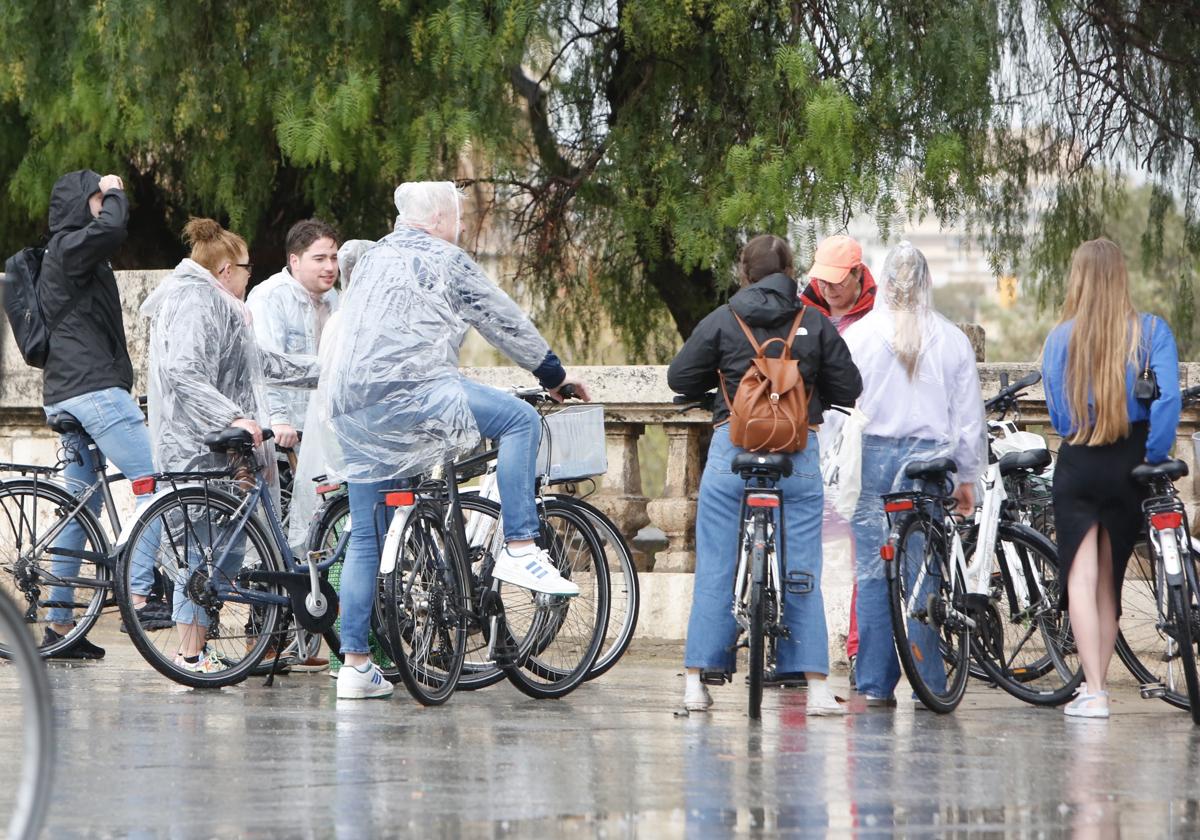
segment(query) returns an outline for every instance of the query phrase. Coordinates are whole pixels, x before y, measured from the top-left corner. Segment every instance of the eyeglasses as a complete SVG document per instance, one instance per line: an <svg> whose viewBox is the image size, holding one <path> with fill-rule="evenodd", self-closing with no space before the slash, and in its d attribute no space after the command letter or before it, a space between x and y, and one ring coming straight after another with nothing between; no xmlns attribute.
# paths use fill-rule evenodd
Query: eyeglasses
<svg viewBox="0 0 1200 840"><path fill-rule="evenodd" d="M245 269L248 273L252 273L253 269L253 263L249 262L245 263L235 263L234 265Z"/></svg>

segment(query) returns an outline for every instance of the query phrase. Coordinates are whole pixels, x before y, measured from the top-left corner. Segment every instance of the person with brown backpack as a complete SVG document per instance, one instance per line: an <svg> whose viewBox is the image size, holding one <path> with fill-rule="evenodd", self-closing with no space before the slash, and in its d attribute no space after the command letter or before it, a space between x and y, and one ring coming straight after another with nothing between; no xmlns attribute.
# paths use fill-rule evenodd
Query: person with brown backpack
<svg viewBox="0 0 1200 840"><path fill-rule="evenodd" d="M669 367L667 384L677 393L695 396L717 388L713 436L701 482L697 520L694 592L685 652L686 680L684 704L689 711L705 711L713 702L701 679L701 671L733 672L737 627L731 611L738 550L739 520L744 481L730 469L735 456L748 450L791 453L792 475L782 480L787 575L804 576L813 583L805 595L787 594L784 618L791 637L778 639L777 678L804 674L808 681L808 715L840 714L842 710L827 684L828 646L823 599L820 591L822 497L819 446L814 428L820 424L824 407L853 405L863 386L848 349L827 317L798 301L792 249L782 238L762 234L748 241L739 260L740 291L701 321Z"/></svg>

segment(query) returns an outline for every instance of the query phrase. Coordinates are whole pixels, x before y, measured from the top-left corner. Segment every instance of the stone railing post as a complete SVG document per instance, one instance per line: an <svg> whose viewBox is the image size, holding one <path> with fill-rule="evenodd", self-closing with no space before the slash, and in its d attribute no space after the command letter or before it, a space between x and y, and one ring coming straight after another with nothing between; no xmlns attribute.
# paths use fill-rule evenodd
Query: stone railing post
<svg viewBox="0 0 1200 840"><path fill-rule="evenodd" d="M650 501L647 508L651 521L664 531L668 540L668 549L657 554L653 571L658 572L693 572L695 568L695 529L698 493L701 471L700 448L705 427L700 423L663 423L668 442L668 448L663 498Z"/></svg>
<svg viewBox="0 0 1200 840"><path fill-rule="evenodd" d="M651 521L647 511L647 499L643 491L637 442L644 432L644 424L609 421L605 428L608 466L608 472L601 478L599 491L592 501L611 518L633 549L634 561L639 571L649 571L649 557L634 547L633 540L639 531Z"/></svg>

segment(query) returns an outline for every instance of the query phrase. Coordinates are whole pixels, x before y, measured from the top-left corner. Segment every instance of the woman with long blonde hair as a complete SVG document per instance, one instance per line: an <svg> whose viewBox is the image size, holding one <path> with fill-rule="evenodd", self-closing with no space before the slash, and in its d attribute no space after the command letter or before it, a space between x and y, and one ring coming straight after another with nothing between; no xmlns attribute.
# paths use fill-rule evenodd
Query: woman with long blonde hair
<svg viewBox="0 0 1200 840"><path fill-rule="evenodd" d="M1054 476L1053 499L1061 573L1068 583L1059 598L1067 607L1085 678L1078 695L1063 711L1073 717L1108 718L1109 704L1106 675L1114 650L1120 611L1120 592L1127 563L1140 530L1142 490L1129 476L1140 462L1158 463L1167 460L1180 414L1177 349L1166 321L1148 313L1137 313L1130 299L1125 261L1117 244L1102 238L1082 243L1073 254L1066 298L1059 324L1049 333L1043 352L1043 380L1050 421L1063 440ZM1134 389L1138 378L1155 380L1157 394L1138 395Z"/></svg>

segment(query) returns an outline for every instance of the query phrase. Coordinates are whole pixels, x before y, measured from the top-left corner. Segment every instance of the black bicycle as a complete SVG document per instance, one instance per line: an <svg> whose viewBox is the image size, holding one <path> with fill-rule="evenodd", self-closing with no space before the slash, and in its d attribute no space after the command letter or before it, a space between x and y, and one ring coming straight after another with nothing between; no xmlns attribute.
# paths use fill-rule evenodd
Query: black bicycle
<svg viewBox="0 0 1200 840"><path fill-rule="evenodd" d="M157 495L133 526L117 574L118 601L133 644L154 669L178 683L198 688L228 686L249 677L272 649L278 649L294 615L298 624L309 632L322 634L333 653L340 652L340 641L332 628L338 612L338 597L326 577L333 560L316 551L297 559L289 546L274 503L267 469L249 432L237 427L210 433L204 440L209 449L228 458L228 467L220 470L159 473L144 480L143 490ZM134 617L130 597L134 571L149 564L169 585L175 620L171 627L156 631L141 626ZM186 651L199 650L199 662L189 662ZM272 438L271 430L263 429L263 441ZM281 658L272 658L272 676Z"/></svg>
<svg viewBox="0 0 1200 840"><path fill-rule="evenodd" d="M0 470L20 475L0 481L0 588L20 606L35 643L45 657L67 651L90 631L106 607L110 605L118 554L96 512L102 507L113 535L121 535L122 528L111 486L126 479L121 473L107 473L107 460L77 418L64 411L48 417L47 425L59 435L75 435L79 447L63 446L56 467L0 462ZM69 462L90 457L94 481L83 488L65 488L58 477ZM65 547L67 529L72 525L78 532L79 547ZM67 632L51 636L43 632L52 624L73 626ZM66 612L70 617L49 621L50 610ZM162 582L150 580L141 588L160 589ZM0 655L6 651L0 641Z"/></svg>

